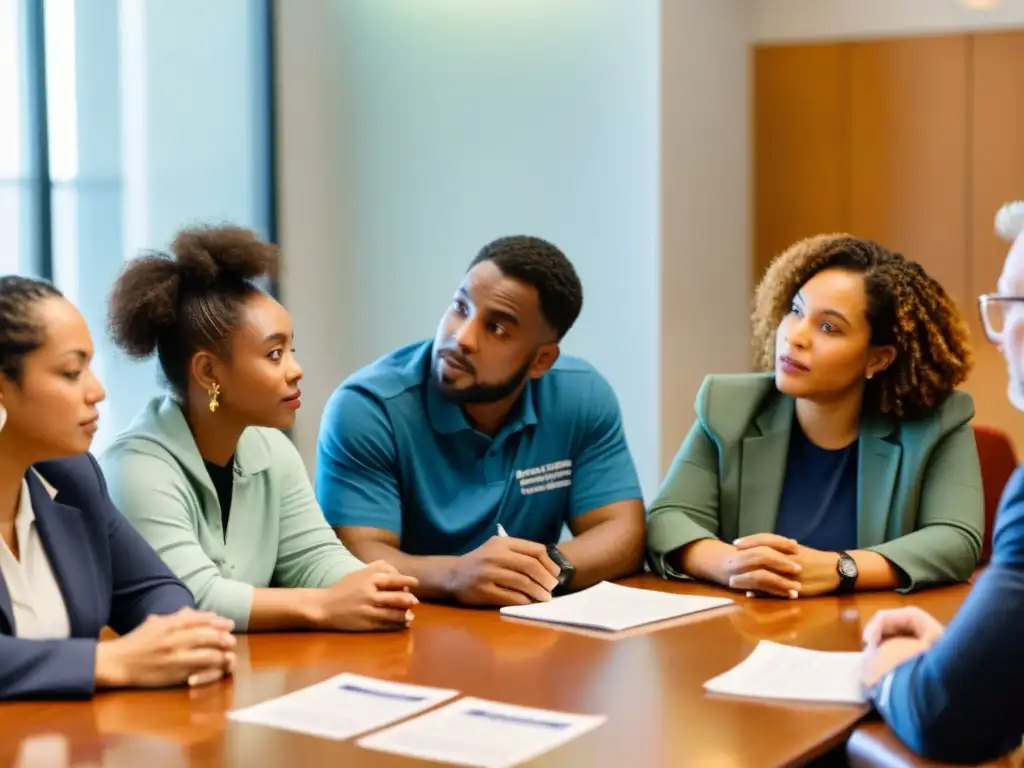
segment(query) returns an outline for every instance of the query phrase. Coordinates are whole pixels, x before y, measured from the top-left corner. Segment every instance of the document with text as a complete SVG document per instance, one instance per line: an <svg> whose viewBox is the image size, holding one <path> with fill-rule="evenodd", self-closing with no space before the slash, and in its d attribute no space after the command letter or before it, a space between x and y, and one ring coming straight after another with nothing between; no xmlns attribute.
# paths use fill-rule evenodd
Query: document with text
<svg viewBox="0 0 1024 768"><path fill-rule="evenodd" d="M705 683L705 689L711 692L745 697L846 704L862 704L867 700L858 675L861 654L856 652L826 652L761 641L750 655L737 666Z"/></svg>
<svg viewBox="0 0 1024 768"><path fill-rule="evenodd" d="M275 727L330 739L342 740L416 714L456 696L459 691L409 685L345 673L328 680L265 702L231 712L227 717L235 721Z"/></svg>
<svg viewBox="0 0 1024 768"><path fill-rule="evenodd" d="M586 733L605 722L606 717L569 714L505 704L470 697L466 697L441 708L361 739L356 743L361 747L415 758L481 768L509 768L534 758Z"/></svg>
<svg viewBox="0 0 1024 768"><path fill-rule="evenodd" d="M618 631L733 604L730 598L681 595L623 586L608 582L602 582L579 592L558 597L547 602L500 608L501 615L546 622L613 631Z"/></svg>

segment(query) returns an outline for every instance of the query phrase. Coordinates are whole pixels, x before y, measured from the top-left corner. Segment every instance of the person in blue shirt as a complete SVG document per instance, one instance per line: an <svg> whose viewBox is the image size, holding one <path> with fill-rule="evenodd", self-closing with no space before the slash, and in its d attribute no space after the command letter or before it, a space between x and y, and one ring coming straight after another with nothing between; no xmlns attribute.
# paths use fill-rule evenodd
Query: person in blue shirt
<svg viewBox="0 0 1024 768"><path fill-rule="evenodd" d="M938 761L973 764L989 761L1021 746L1024 729L1024 657L1020 651L1024 645L1024 468L1018 468L1004 490L995 524L992 560L947 629L921 609L910 607L878 613L864 629L863 679L879 713L899 738L918 754ZM997 231L1013 243L998 284L998 292L979 298L987 338L1002 350L1009 372L1009 400L1024 411L1024 201L1005 206L997 217Z"/></svg>
<svg viewBox="0 0 1024 768"><path fill-rule="evenodd" d="M510 605L549 600L556 589L576 589L636 572L643 563L644 509L638 479L625 438L617 399L607 381L586 361L560 354L559 344L582 310L582 286L573 265L557 247L537 237L511 236L487 244L473 260L433 338L398 349L352 375L333 394L323 414L318 450L315 490L326 517L350 551L364 561L385 560L419 581L415 594L473 605ZM555 548L565 523L575 537Z"/></svg>

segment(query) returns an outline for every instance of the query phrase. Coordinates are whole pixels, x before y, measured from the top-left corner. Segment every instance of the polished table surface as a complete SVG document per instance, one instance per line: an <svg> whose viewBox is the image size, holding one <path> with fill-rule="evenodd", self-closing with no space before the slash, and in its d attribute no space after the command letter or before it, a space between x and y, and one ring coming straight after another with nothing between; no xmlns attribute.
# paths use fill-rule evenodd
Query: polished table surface
<svg viewBox="0 0 1024 768"><path fill-rule="evenodd" d="M465 694L521 705L609 716L604 725L530 763L539 766L695 766L717 768L799 765L843 743L868 709L855 706L817 706L740 700L704 693L702 683L741 662L762 639L822 650L859 650L862 627L878 610L914 603L947 622L969 589L962 584L909 596L885 593L791 601L735 597L736 605L616 635L552 628L501 617L496 611L421 604L410 631L384 634L285 634L240 636L234 679L203 688L103 693L86 702L0 704L0 757L4 765L128 767L302 765L331 761L335 765L384 766L427 764L356 747L355 740L332 741L225 719L230 710L272 698L346 671L398 681L456 689ZM691 583L669 583L645 574L622 584L689 594L723 594L719 589Z"/></svg>

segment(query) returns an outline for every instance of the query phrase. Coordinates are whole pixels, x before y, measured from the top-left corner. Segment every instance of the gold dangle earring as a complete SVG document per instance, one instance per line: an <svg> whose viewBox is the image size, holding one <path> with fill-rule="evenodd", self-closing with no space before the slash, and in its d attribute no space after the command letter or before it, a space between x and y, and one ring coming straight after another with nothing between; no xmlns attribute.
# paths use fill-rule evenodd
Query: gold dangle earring
<svg viewBox="0 0 1024 768"><path fill-rule="evenodd" d="M215 382L213 382L208 389L209 397L209 409L211 413L215 412L219 406L218 397L220 393L220 386Z"/></svg>

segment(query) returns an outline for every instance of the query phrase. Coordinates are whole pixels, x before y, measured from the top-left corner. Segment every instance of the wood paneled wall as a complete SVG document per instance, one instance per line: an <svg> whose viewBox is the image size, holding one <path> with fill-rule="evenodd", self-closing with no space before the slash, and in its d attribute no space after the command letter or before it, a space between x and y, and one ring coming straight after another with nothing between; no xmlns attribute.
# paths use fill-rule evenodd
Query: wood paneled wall
<svg viewBox="0 0 1024 768"><path fill-rule="evenodd" d="M971 175L969 207L967 217L970 236L968 257L971 297L994 291L1009 245L993 232L993 218L999 207L1010 200L1024 199L1024 36L1023 32L980 35L973 37L969 168ZM1006 364L998 350L984 340L978 313L975 309L970 316L976 343L976 367L968 387L974 393L978 423L1002 426L1013 435L1018 456L1024 457L1024 415L1008 404L1005 392L1007 381Z"/></svg>
<svg viewBox="0 0 1024 768"><path fill-rule="evenodd" d="M849 124L844 53L840 46L822 45L757 49L755 53L754 92L754 142L755 250L753 286L757 283L773 256L793 242L812 234L842 230L845 225L849 177L846 136Z"/></svg>
<svg viewBox="0 0 1024 768"><path fill-rule="evenodd" d="M754 52L754 284L776 254L799 238L822 232L844 231L878 241L922 263L958 302L970 324L978 364L966 387L975 396L978 423L998 425L1011 433L1019 454L1024 455L1024 416L1007 403L1007 379L1001 355L983 339L976 306L978 294L993 291L1008 245L993 234L993 217L1001 204L1024 197L1024 35L1024 31L840 43L757 47Z"/></svg>

